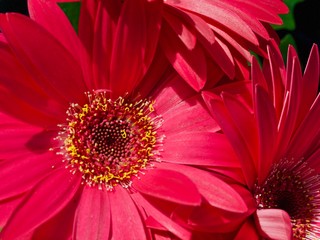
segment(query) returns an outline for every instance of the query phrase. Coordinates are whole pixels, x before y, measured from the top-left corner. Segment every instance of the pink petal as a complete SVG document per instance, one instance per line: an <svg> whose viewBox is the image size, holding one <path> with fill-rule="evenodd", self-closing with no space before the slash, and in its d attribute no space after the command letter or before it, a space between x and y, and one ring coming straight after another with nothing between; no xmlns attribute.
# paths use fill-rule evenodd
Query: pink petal
<svg viewBox="0 0 320 240"><path fill-rule="evenodd" d="M184 132L177 134L172 133L166 134L166 138L163 144L163 152L161 153L162 157L162 161L166 162L183 164L194 165L210 166L229 167L239 168L240 164L233 151L233 150L224 135L217 133L196 131L192 132Z"/></svg>
<svg viewBox="0 0 320 240"><path fill-rule="evenodd" d="M242 42L237 39L236 39L226 32L225 32L220 28L213 26L210 27L215 31L217 38L221 40L222 41L226 42L229 44L239 53L241 57L243 57L248 61L250 61L250 57L252 56L249 51L245 46L242 46ZM246 45L244 42L243 45ZM235 55L235 53L232 54ZM232 62L232 57L231 60Z"/></svg>
<svg viewBox="0 0 320 240"><path fill-rule="evenodd" d="M24 154L28 152L38 153L42 153L47 152L52 145L51 144L54 137L56 137L57 133L56 131L46 131L36 127L22 123L16 122L11 118L8 118L13 122L0 123L0 158L3 159L11 158L21 154ZM0 115L1 121L3 121L4 117Z"/></svg>
<svg viewBox="0 0 320 240"><path fill-rule="evenodd" d="M36 84L40 87L50 96L54 99L64 99L68 102L80 102L85 97L83 93L87 90L86 86L84 82L80 65L66 49L55 38L39 25L23 15L15 14L7 14L1 16L0 21L1 29L15 53L20 61L31 75ZM53 53L48 57L48 52ZM37 38L37 42L33 40Z"/></svg>
<svg viewBox="0 0 320 240"><path fill-rule="evenodd" d="M198 206L201 202L201 196L193 182L186 176L176 171L168 169L156 169L149 169L146 175L140 175L140 179L135 179L133 183L133 187L137 190L143 194L176 203L185 205L194 206ZM161 167L161 165L158 166Z"/></svg>
<svg viewBox="0 0 320 240"><path fill-rule="evenodd" d="M165 21L162 26L163 31L160 38L160 45L163 49L168 59L174 68L187 83L193 88L198 91L203 87L206 81L206 61L204 53L201 47L197 45L191 50L185 47L185 46L168 25L167 26Z"/></svg>
<svg viewBox="0 0 320 240"><path fill-rule="evenodd" d="M115 37L116 25L116 21L114 18L119 15L120 9L120 4L116 1L99 1L95 15L94 32L94 36L92 40L92 46L87 46L93 49L91 53L92 55L93 67L92 65L94 89L110 89L110 69L111 57L113 46L113 38Z"/></svg>
<svg viewBox="0 0 320 240"><path fill-rule="evenodd" d="M167 111L163 113L159 112L163 119L163 123L161 128L167 136L172 135L188 133L195 132L216 132L220 130L219 126L208 112L203 106L203 101L201 95L197 95L181 102L171 106ZM179 142L180 138L175 137Z"/></svg>
<svg viewBox="0 0 320 240"><path fill-rule="evenodd" d="M110 211L109 192L92 187L85 186L81 195L80 201L78 207L76 211L74 226L74 239L108 239L110 235L111 221Z"/></svg>
<svg viewBox="0 0 320 240"><path fill-rule="evenodd" d="M164 13L164 17L166 21L168 24L184 44L189 50L193 50L191 49L195 48L196 42L196 38L193 32L189 30L187 26L181 22L179 18L172 14L165 14L165 11Z"/></svg>
<svg viewBox="0 0 320 240"><path fill-rule="evenodd" d="M49 122L56 121L60 119L65 118L65 106L58 101L49 97L38 88L33 85L33 81L30 75L23 68L14 54L10 48L7 44L4 45L0 44L0 72L1 84L0 91L2 96L0 97L6 99L2 105L11 105L11 101L6 100L11 99L17 98L17 101L22 101L24 105L29 105L28 108L33 108L34 112L38 112L37 115L42 115L43 119ZM12 104L14 108L20 108L19 105ZM10 94L12 95L10 98Z"/></svg>
<svg viewBox="0 0 320 240"><path fill-rule="evenodd" d="M157 166L168 170L176 168L176 171L187 176L193 182L200 193L208 202L211 205L226 211L237 213L245 213L248 209L245 203L240 195L231 187L226 183L208 172L192 167L181 165L177 167L173 164L161 163Z"/></svg>
<svg viewBox="0 0 320 240"><path fill-rule="evenodd" d="M54 166L60 163L60 158L57 158L54 153L48 152L40 155L36 154L23 154L11 159L0 162L0 175L2 180L2 184L0 186L0 199L3 199L18 195L32 188L36 184L44 177L54 171L53 166ZM25 170L28 169L28 171Z"/></svg>
<svg viewBox="0 0 320 240"><path fill-rule="evenodd" d="M224 133L225 133L231 144L240 161L246 182L250 189L252 189L256 180L257 175L254 162L242 136L229 113L221 100L215 95L210 92L205 91L202 94L209 109L217 121L220 125Z"/></svg>
<svg viewBox="0 0 320 240"><path fill-rule="evenodd" d="M282 106L283 100L284 86L284 77L285 73L284 64L281 56L279 52L276 51L280 51L271 46L270 48L268 45L268 57L270 62L269 63L271 78L269 78L269 94L272 98L273 100L273 104L276 111L276 115L279 117L281 113Z"/></svg>
<svg viewBox="0 0 320 240"><path fill-rule="evenodd" d="M254 57L252 57L251 62L252 62L251 73L251 78L253 83L252 86L254 89L257 84L262 87L267 91L268 90L268 86L266 80L258 62L256 58ZM253 88L253 92L255 91Z"/></svg>
<svg viewBox="0 0 320 240"><path fill-rule="evenodd" d="M227 28L245 38L249 41L258 44L255 35L245 22L235 13L231 11L223 6L204 0L199 0L195 2L180 1L178 2L173 0L169 0L165 2L171 5L191 11L195 12L212 19L220 25L221 25L225 28Z"/></svg>
<svg viewBox="0 0 320 240"><path fill-rule="evenodd" d="M210 55L211 57L217 64L227 75L230 79L234 78L235 74L235 65L233 56L229 49L227 45L222 42L219 38L215 38L215 42L213 44L209 44L206 39L200 38L199 39L199 40L203 45Z"/></svg>
<svg viewBox="0 0 320 240"><path fill-rule="evenodd" d="M317 91L319 83L319 55L318 46L313 44L305 70L303 78L302 93L302 97L303 101L301 103L301 110L307 111L309 109L317 95ZM301 113L301 115L306 115L303 113Z"/></svg>
<svg viewBox="0 0 320 240"><path fill-rule="evenodd" d="M173 7L169 5L165 5L165 11L172 15L179 16L180 20L181 21L185 21L191 28L195 28L196 29L198 33L198 37L202 37L202 38L207 40L210 44L214 44L215 38L214 34L212 30L209 26L202 18L197 15L190 12L185 12Z"/></svg>
<svg viewBox="0 0 320 240"><path fill-rule="evenodd" d="M319 93L313 104L310 110L303 121L298 128L293 136L289 147L287 151L288 152L289 152L291 156L297 157L299 158L308 155L308 151L310 151L310 148L313 147L313 143L318 141L316 137L319 137L320 128L319 123L320 101L320 96Z"/></svg>
<svg viewBox="0 0 320 240"><path fill-rule="evenodd" d="M233 231L237 230L241 223L247 218L248 214L246 213L241 214L229 212L218 208L213 207L207 204L202 206L195 208L189 217L189 218L187 223L194 229L201 232L227 233L233 232ZM175 213L179 215L183 214L183 209L179 212L179 208Z"/></svg>
<svg viewBox="0 0 320 240"><path fill-rule="evenodd" d="M119 96L123 95L127 92L131 92L141 79L143 75L144 67L144 51L146 44L146 33L145 10L144 1L140 0L136 1L126 1L123 3L115 34L110 69L110 83L113 84L111 87L113 97L117 98Z"/></svg>
<svg viewBox="0 0 320 240"><path fill-rule="evenodd" d="M256 109L255 110L258 129L259 137L259 153L258 160L259 158L258 165L258 182L261 183L264 181L269 172L271 166L274 160L274 156L276 144L277 132L277 123L275 110L273 106L270 98L265 91L261 87L257 85L256 88L255 98L256 106L255 104Z"/></svg>
<svg viewBox="0 0 320 240"><path fill-rule="evenodd" d="M251 220L252 219L249 219L242 225L240 229L237 233L234 239L235 240L241 240L246 239L255 240L259 240L260 238L254 225Z"/></svg>
<svg viewBox="0 0 320 240"><path fill-rule="evenodd" d="M278 209L262 209L256 211L255 220L257 228L261 236L268 239L273 240L288 240L292 239L292 230L290 217L285 211Z"/></svg>
<svg viewBox="0 0 320 240"><path fill-rule="evenodd" d="M74 196L80 185L81 177L72 175L71 173L64 168L55 171L42 181L38 183L26 197L10 218L0 234L0 237L4 239L16 239L34 229L55 215L65 207L71 200ZM33 214L29 214L31 210ZM28 221L24 220L28 219Z"/></svg>
<svg viewBox="0 0 320 240"><path fill-rule="evenodd" d="M144 228L144 224L136 206L133 200L130 195L129 191L119 186L114 189L114 191L109 193L111 216L112 221L111 224L111 234L110 239L129 239L138 240L146 238L146 233Z"/></svg>
<svg viewBox="0 0 320 240"><path fill-rule="evenodd" d="M263 5L256 2L250 1L233 1L227 0L225 5L236 12L243 20L245 20L250 27L253 28L253 26L249 23L249 19L253 19L254 20L258 19L264 22L266 22L274 24L282 24L282 21L277 12L272 11L271 7L270 7L266 4L264 4L268 6L263 6ZM255 21L250 20L255 23L257 21Z"/></svg>
<svg viewBox="0 0 320 240"><path fill-rule="evenodd" d="M153 99L155 99L155 102L154 107L156 110L157 114L161 114L162 115L164 114L171 109L183 102L187 99L191 98L196 95L195 91L180 77L173 73L169 76L168 77L166 81L162 82L162 83L159 87L155 89L155 93L152 94Z"/></svg>
<svg viewBox="0 0 320 240"><path fill-rule="evenodd" d="M45 239L51 240L58 239L72 239L72 232L74 227L73 225L76 208L78 206L80 191L79 191L73 199L57 214L44 223L37 227L34 231L32 235L32 239L40 239L38 240Z"/></svg>
<svg viewBox="0 0 320 240"><path fill-rule="evenodd" d="M77 35L70 22L64 13L59 6L55 2L51 1L39 0L41 1L35 0L30 0L28 3L28 8L30 15L30 17L52 34L56 38L63 44L65 48L69 50L69 52L73 55L75 59L82 58L85 53L83 48Z"/></svg>
<svg viewBox="0 0 320 240"><path fill-rule="evenodd" d="M251 155L251 159L257 159L258 152L259 146L257 142L257 138L258 136L257 132L258 130L255 121L251 106L247 106L249 104L243 101L239 95L231 94L226 92L221 93L225 105L240 133ZM256 170L257 168L257 164L258 163L254 162Z"/></svg>
<svg viewBox="0 0 320 240"><path fill-rule="evenodd" d="M155 86L156 86L160 79L170 79L171 75L176 75L175 71L173 69L169 68L169 62L160 48L158 48L155 54L152 62L145 75L143 79L135 89L136 93L137 91L141 97L142 98L148 98L150 95L151 90L153 90ZM163 77L159 78L159 76Z"/></svg>
<svg viewBox="0 0 320 240"><path fill-rule="evenodd" d="M149 216L145 221L147 227L149 228L156 229L161 231L165 231L168 230L164 227L157 221L151 216Z"/></svg>
<svg viewBox="0 0 320 240"><path fill-rule="evenodd" d="M86 0L82 0L81 2L80 17L79 15L78 33L79 37L84 46L87 50L87 52L92 53L93 49L93 43L95 34L95 30L94 30L97 11L98 5L101 2Z"/></svg>
<svg viewBox="0 0 320 240"><path fill-rule="evenodd" d="M174 221L169 217L165 215L161 212L155 207L153 206L145 199L139 194L133 194L132 197L134 199L135 203L143 207L147 213L147 214L151 216L169 231L174 234L178 237L182 239L188 240L191 239L191 232L184 228Z"/></svg>
<svg viewBox="0 0 320 240"><path fill-rule="evenodd" d="M5 92L5 93L0 90L0 103L4 103L10 99L10 102L6 102L9 104L1 104L0 106L0 110L1 112L20 120L24 121L26 123L39 126L45 127L56 126L58 121L48 118L39 112L39 111L32 108L27 104L23 101L13 96L12 92L8 91ZM21 109L25 110L23 111L19 110Z"/></svg>
<svg viewBox="0 0 320 240"><path fill-rule="evenodd" d="M6 223L7 221L10 217L19 204L20 204L24 197L24 195L23 194L16 197L3 200L0 201L0 213L1 211L0 218L0 233L2 228Z"/></svg>
<svg viewBox="0 0 320 240"><path fill-rule="evenodd" d="M160 32L163 14L162 16L163 2L162 0L155 0L153 1L148 1L146 5L145 4L146 8L145 12L146 16L145 22L146 20L146 38L147 36L145 51L145 55L144 60L146 68L150 66L150 64L154 57L154 55L158 46L158 40Z"/></svg>
<svg viewBox="0 0 320 240"><path fill-rule="evenodd" d="M289 86L287 86L288 90L288 94L285 98L282 115L279 124L279 137L281 140L278 146L279 151L279 155L282 156L285 152L292 137L292 136L300 122L304 118L306 114L309 109L305 109L301 108L301 104L305 101L302 98L302 87L303 89L302 74L300 64L297 57L292 60L291 69L292 73L290 74L291 78L289 82ZM301 110L303 111L301 114Z"/></svg>

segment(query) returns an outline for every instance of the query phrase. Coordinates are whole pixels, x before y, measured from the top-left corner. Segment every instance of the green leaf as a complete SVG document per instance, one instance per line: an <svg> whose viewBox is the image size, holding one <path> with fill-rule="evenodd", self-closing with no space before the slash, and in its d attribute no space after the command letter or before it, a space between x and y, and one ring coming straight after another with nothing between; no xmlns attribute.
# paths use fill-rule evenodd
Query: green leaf
<svg viewBox="0 0 320 240"><path fill-rule="evenodd" d="M81 3L79 2L59 2L58 4L60 7L64 12L68 18L76 32L78 32L78 27L80 11Z"/></svg>
<svg viewBox="0 0 320 240"><path fill-rule="evenodd" d="M297 3L305 1L303 0L284 0L284 3L288 6L289 10L289 13L284 15L281 15L282 21L283 19L283 24L281 25L273 25L273 28L276 30L286 30L293 31L295 28L294 11L294 9Z"/></svg>
<svg viewBox="0 0 320 240"><path fill-rule="evenodd" d="M286 59L288 48L289 45L291 45L295 47L296 50L297 48L296 43L293 36L291 34L287 34L281 39L280 46L279 46L284 60L285 59Z"/></svg>

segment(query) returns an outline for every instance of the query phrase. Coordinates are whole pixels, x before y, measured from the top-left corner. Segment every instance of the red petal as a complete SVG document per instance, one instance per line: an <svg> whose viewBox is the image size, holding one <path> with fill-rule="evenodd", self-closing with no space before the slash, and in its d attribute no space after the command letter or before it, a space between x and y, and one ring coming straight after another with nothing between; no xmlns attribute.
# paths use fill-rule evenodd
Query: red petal
<svg viewBox="0 0 320 240"><path fill-rule="evenodd" d="M176 134L172 133L166 134L166 138L163 144L161 155L162 157L162 161L166 162L183 164L194 165L226 167L240 168L240 164L233 151L233 150L224 135L217 133L207 132L203 132L199 131L189 132L184 132Z"/></svg>
<svg viewBox="0 0 320 240"><path fill-rule="evenodd" d="M237 233L234 239L235 240L241 240L246 239L255 240L259 240L260 238L254 225L251 220L248 220L242 225L240 229Z"/></svg>
<svg viewBox="0 0 320 240"><path fill-rule="evenodd" d="M93 47L93 43L95 35L95 31L94 29L96 17L97 12L98 4L100 4L100 1L82 0L81 2L81 6L79 19L78 32L79 37L81 41L87 50L87 52L92 53Z"/></svg>
<svg viewBox="0 0 320 240"><path fill-rule="evenodd" d="M119 186L114 189L114 191L109 193L110 204L111 210L111 216L112 220L111 225L112 229L111 230L111 239L134 239L138 240L146 238L146 233L144 227L144 223L142 222L142 218L130 195L129 191Z"/></svg>
<svg viewBox="0 0 320 240"><path fill-rule="evenodd" d="M110 80L112 93L113 97L123 96L126 92L131 92L141 79L145 70L144 59L144 50L146 46L146 33L145 10L144 1L139 0L137 1L126 1L123 3L115 35L110 68Z"/></svg>
<svg viewBox="0 0 320 240"><path fill-rule="evenodd" d="M320 101L320 96L319 93L310 110L303 121L300 125L292 139L288 150L287 150L291 155L292 156L300 158L309 154L310 148L314 146L313 143L315 142L319 142L318 138L319 136L320 129L319 123Z"/></svg>
<svg viewBox="0 0 320 240"><path fill-rule="evenodd" d="M132 197L135 201L137 205L138 204L144 208L148 215L152 216L152 217L169 231L177 236L182 239L187 240L191 239L191 233L187 230L174 221L169 217L165 215L156 208L153 206L139 194L133 194Z"/></svg>
<svg viewBox="0 0 320 240"><path fill-rule="evenodd" d="M110 89L110 69L111 57L113 46L113 39L115 36L116 25L115 20L116 16L118 16L120 9L120 4L116 1L100 1L97 7L97 11L95 15L94 31L94 35L92 45L87 47L92 47L92 52L90 52L92 59L93 63L92 67L93 71L93 75L94 89Z"/></svg>
<svg viewBox="0 0 320 240"><path fill-rule="evenodd" d="M196 37L193 32L190 31L186 25L181 22L179 18L172 14L165 14L164 12L164 17L166 21L168 24L184 44L189 50L192 50L196 45Z"/></svg>
<svg viewBox="0 0 320 240"><path fill-rule="evenodd" d="M262 209L256 211L255 220L257 227L258 230L261 236L268 239L273 240L291 240L292 238L292 227L290 217L285 211L278 209Z"/></svg>
<svg viewBox="0 0 320 240"><path fill-rule="evenodd" d="M45 239L49 240L60 239L68 240L66 239L72 239L72 233L74 226L74 217L77 205L78 205L79 199L79 191L74 198L57 214L41 225L36 228L32 235L32 239L36 239L38 240Z"/></svg>
<svg viewBox="0 0 320 240"><path fill-rule="evenodd" d="M109 239L110 235L111 221L110 211L109 192L102 190L100 190L94 187L90 187L86 186L83 190L78 207L76 212L74 226L74 239Z"/></svg>
<svg viewBox="0 0 320 240"><path fill-rule="evenodd" d="M6 159L15 157L18 155L28 153L42 153L47 152L52 145L52 141L55 136L56 138L57 132L55 131L46 131L36 127L15 121L11 118L7 118L11 121L11 123L7 122L0 123L0 159ZM0 114L1 121L3 122L4 116Z"/></svg>
<svg viewBox="0 0 320 240"><path fill-rule="evenodd" d="M173 170L157 169L151 169L144 175L140 175L140 178L134 180L133 187L140 192L146 195L162 199L176 203L185 205L196 206L201 203L201 196L193 182L189 178L182 174L178 172ZM161 167L161 165L158 166Z"/></svg>
<svg viewBox="0 0 320 240"><path fill-rule="evenodd" d="M42 115L43 121L48 121L48 123L54 121L58 121L65 118L65 106L59 102L59 99L52 99L45 94L41 89L34 85L31 76L23 68L16 57L7 44L0 44L0 69L1 87L0 85L1 98L5 99L2 103L4 109L6 105L7 106L13 108L22 108L22 106L14 105L18 103L11 103L16 99L22 101L24 105L29 105L28 108L33 108L33 112L34 111L38 112L37 115ZM27 111L26 109L24 113Z"/></svg>
<svg viewBox="0 0 320 240"><path fill-rule="evenodd" d="M168 25L164 22L162 26L163 31L160 38L160 44L164 51L168 59L175 69L186 82L193 88L198 91L203 87L206 81L206 61L205 56L201 47L197 45L191 50L187 49L185 46Z"/></svg>
<svg viewBox="0 0 320 240"><path fill-rule="evenodd" d="M0 237L4 239L17 239L43 223L55 215L65 207L71 200L74 196L80 185L81 177L72 175L71 173L64 168L55 171L42 181L37 184L12 215L0 234Z"/></svg>
<svg viewBox="0 0 320 240"><path fill-rule="evenodd" d="M57 158L52 152L48 152L40 155L32 154L25 155L20 155L15 158L8 160L0 162L0 175L2 180L2 184L0 186L0 199L3 199L18 195L30 189L41 180L45 176L53 171L53 167L57 162Z"/></svg>
<svg viewBox="0 0 320 240"><path fill-rule="evenodd" d="M167 80L162 83L155 91L156 92L152 95L155 100L155 104L154 108L155 108L158 114L166 114L166 112L183 102L187 99L191 98L196 95L195 91L180 77L175 74L173 74L169 76Z"/></svg>
<svg viewBox="0 0 320 240"><path fill-rule="evenodd" d="M201 194L209 203L211 205L226 211L237 213L244 213L248 211L246 204L243 200L241 196L231 187L226 183L208 172L192 167L181 165L177 167L173 164L160 163L159 168L161 167L170 170L176 167L178 172L187 176L195 185ZM185 188L189 188L186 185Z"/></svg>
<svg viewBox="0 0 320 240"><path fill-rule="evenodd" d="M150 64L154 57L155 52L158 46L158 40L160 32L162 20L163 14L162 16L163 1L161 0L155 0L153 1L147 1L145 15L146 13L146 36L147 38L145 50L145 55L144 59L146 68L147 66L148 68Z"/></svg>
<svg viewBox="0 0 320 240"><path fill-rule="evenodd" d="M39 0L41 1L35 0L30 0L28 3L28 8L30 16L33 20L42 26L63 44L65 48L69 50L69 52L73 55L75 59L81 58L84 53L79 39L71 24L67 17L61 9L55 2L51 1Z"/></svg>
<svg viewBox="0 0 320 240"><path fill-rule="evenodd" d="M257 140L258 135L257 133L258 129L257 128L252 110L252 108L237 95L224 92L221 94L225 105L240 133L247 147L251 154L251 159L257 159L259 146ZM257 170L257 163L258 162L254 161L255 167Z"/></svg>
<svg viewBox="0 0 320 240"><path fill-rule="evenodd" d="M166 112L157 112L162 116L163 122L161 129L167 135L172 135L189 133L194 132L216 132L221 129L212 117L204 107L203 102L201 95L196 95L178 103L171 106L167 106L168 108ZM177 136L175 140L180 140ZM154 99L157 101L158 97ZM157 104L158 107L161 103Z"/></svg>
<svg viewBox="0 0 320 240"><path fill-rule="evenodd" d="M252 189L256 180L257 174L254 162L242 136L229 113L221 100L215 95L210 92L203 92L203 96L208 107L217 121L220 125L224 133L225 133L231 144L240 161L246 182L249 189Z"/></svg>
<svg viewBox="0 0 320 240"><path fill-rule="evenodd" d="M315 99L317 95L318 91L317 91L319 83L319 54L318 47L317 45L313 45L308 60L305 70L303 78L302 93L302 97L303 101L301 103L301 110L305 112L309 109ZM305 115L302 111L301 115L305 116Z"/></svg>
<svg viewBox="0 0 320 240"><path fill-rule="evenodd" d="M256 86L256 92L255 97L256 107L255 111L258 128L259 138L258 175L258 179L259 183L263 182L269 173L270 168L274 160L274 156L276 144L277 134L277 123L275 110L269 96L260 86Z"/></svg>
<svg viewBox="0 0 320 240"><path fill-rule="evenodd" d="M87 89L82 76L82 70L77 61L55 38L39 25L34 22L30 19L22 15L16 14L1 15L0 22L1 28L10 45L13 49L17 57L31 75L33 80L50 96L54 99L66 99L65 105L69 102L81 102L81 100L85 98L84 93ZM37 42L33 40L37 38Z"/></svg>
<svg viewBox="0 0 320 240"><path fill-rule="evenodd" d="M203 38L199 38L199 40L203 45L210 55L211 57L227 75L230 79L234 78L235 74L235 66L233 56L230 51L227 45L223 43L220 39L216 38L215 37L215 42L211 45L207 40Z"/></svg>
<svg viewBox="0 0 320 240"><path fill-rule="evenodd" d="M213 20L225 28L227 28L245 38L249 41L253 43L258 44L256 37L246 22L244 22L235 12L231 11L223 6L218 6L220 5L204 0L192 1L194 2L186 1L180 1L178 2L173 0L169 0L165 3L178 7L186 9L190 11L195 12L202 15L207 17Z"/></svg>

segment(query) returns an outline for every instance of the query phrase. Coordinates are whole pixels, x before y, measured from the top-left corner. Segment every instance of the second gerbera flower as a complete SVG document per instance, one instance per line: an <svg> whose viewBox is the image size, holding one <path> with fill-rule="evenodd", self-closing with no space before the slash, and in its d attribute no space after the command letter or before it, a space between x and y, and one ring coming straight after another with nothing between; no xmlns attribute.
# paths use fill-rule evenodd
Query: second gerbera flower
<svg viewBox="0 0 320 240"><path fill-rule="evenodd" d="M254 239L266 238L271 239L319 239L320 204L319 165L320 143L319 139L320 127L319 121L320 101L318 90L319 78L319 55L317 45L313 46L304 74L302 74L299 59L293 47L289 47L287 63L286 69L278 49L272 45L269 49L269 60L264 64L262 72L256 60L252 63L252 86L253 96L251 100L242 94L231 94L226 92L221 94L221 99L211 92L204 93L207 102L220 125L230 141L241 165L244 178L239 178L243 175L238 173L238 179L230 175L241 187L244 183L247 188L242 188L244 199L248 199L248 191L253 196L249 201L256 203L252 207L255 212L252 218L247 220L238 232L237 239L249 238Z"/></svg>

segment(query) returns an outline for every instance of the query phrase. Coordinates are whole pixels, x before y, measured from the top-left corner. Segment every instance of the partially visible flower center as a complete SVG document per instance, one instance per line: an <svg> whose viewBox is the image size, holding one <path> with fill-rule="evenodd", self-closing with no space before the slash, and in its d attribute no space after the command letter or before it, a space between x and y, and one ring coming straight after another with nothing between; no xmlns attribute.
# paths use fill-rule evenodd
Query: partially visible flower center
<svg viewBox="0 0 320 240"><path fill-rule="evenodd" d="M87 93L89 103L82 106L72 103L67 112L67 124L62 126L58 138L63 144L58 153L63 155L72 172L81 171L84 182L91 186L97 185L100 187L104 185L110 190L116 185L120 184L125 187L129 187L131 183L131 179L148 166L152 166L152 161L158 160L159 150L159 144L161 140L157 134L157 130L161 124L161 119L158 117L152 117L154 114L153 102L149 100L131 101L126 98L120 97L114 101L107 99L105 92L95 92L91 93Z"/></svg>
<svg viewBox="0 0 320 240"><path fill-rule="evenodd" d="M310 239L319 239L320 227L318 226L320 222L319 213L320 215L320 198L319 194L320 188L320 177L314 171L308 167L307 163L300 161L297 162L293 160L284 159L274 166L265 182L260 186L256 186L255 195L257 204L259 209L276 208L286 211L290 216L292 224L293 236L295 240Z"/></svg>

